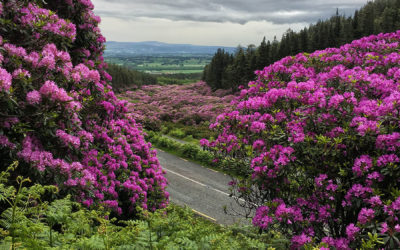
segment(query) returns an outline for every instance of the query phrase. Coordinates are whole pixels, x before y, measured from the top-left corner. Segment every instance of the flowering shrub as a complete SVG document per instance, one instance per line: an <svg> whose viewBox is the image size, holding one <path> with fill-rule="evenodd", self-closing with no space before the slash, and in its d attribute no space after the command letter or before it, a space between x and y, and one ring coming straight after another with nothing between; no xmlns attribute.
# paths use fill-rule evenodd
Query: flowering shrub
<svg viewBox="0 0 400 250"><path fill-rule="evenodd" d="M200 124L202 122L215 120L216 116L221 113L228 111L231 102L235 97L231 95L226 95L228 92L220 90L216 92L212 92L211 88L203 82L185 85L174 85L162 86L152 85L142 86L141 89L134 91L128 91L120 96L131 102L128 107L134 118L148 129L159 130L162 121L168 121L190 125Z"/></svg>
<svg viewBox="0 0 400 250"><path fill-rule="evenodd" d="M238 196L259 205L252 223L264 231L276 226L291 239L293 248L299 248L307 244L316 243L328 248L351 249L370 246L398 248L400 232L400 69L400 31L389 34L381 34L363 38L343 46L285 58L256 73L259 79L249 83L249 88L241 91L240 97L235 104L236 110L220 115L210 127L219 131L219 137L214 141L203 140L202 144L208 146L220 155L236 157L245 162L248 173L243 179L231 183Z"/></svg>
<svg viewBox="0 0 400 250"><path fill-rule="evenodd" d="M33 28L40 29L43 31L46 31L71 39L71 41L74 41L76 36L76 26L70 22L66 20L60 18L53 12L49 10L41 8L34 4L29 3L27 7L24 7L19 10L21 16L19 19L20 23L24 26L29 26ZM40 39L40 34L36 32L35 37Z"/></svg>
<svg viewBox="0 0 400 250"><path fill-rule="evenodd" d="M17 158L21 163L20 171L38 183L58 185L63 195L67 192L73 194L76 200L89 207L101 204L112 209L117 213L134 214L137 206L152 210L166 206L168 198L164 174L156 157L156 152L150 149L151 145L144 140L142 131L133 118L127 115L126 103L117 99L108 83L111 77L105 72L106 65L103 61L104 40L97 25L101 20L93 14L93 4L88 0L20 1L0 1L0 19L2 26L0 33L0 121L0 166L4 167Z"/></svg>

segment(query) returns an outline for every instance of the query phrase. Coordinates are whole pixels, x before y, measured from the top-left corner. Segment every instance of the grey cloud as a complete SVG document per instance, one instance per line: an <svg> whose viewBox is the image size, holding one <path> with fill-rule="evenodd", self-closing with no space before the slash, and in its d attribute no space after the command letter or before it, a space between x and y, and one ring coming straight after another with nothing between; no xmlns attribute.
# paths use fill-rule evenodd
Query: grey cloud
<svg viewBox="0 0 400 250"><path fill-rule="evenodd" d="M142 17L153 18L162 18L177 21L219 22L228 22L244 24L251 21L266 21L278 24L288 24L305 22L308 23L323 19L328 17L335 13L336 8L339 8L340 12L349 15L366 3L369 0L333 0L329 1L323 0L231 0L206 0L200 1L184 0L100 0L93 0L96 7L95 11L102 16L108 16L126 19L133 19Z"/></svg>

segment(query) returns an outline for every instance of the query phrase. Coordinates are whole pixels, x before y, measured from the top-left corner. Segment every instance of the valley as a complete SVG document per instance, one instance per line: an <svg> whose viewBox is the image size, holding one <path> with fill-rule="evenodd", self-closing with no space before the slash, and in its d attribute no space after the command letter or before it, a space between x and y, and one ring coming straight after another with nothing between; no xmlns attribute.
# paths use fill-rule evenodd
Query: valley
<svg viewBox="0 0 400 250"><path fill-rule="evenodd" d="M186 44L170 44L158 42L107 42L105 55L106 61L112 63L148 73L157 75L164 74L186 74L199 73L203 72L205 65L209 64L215 52L220 47L212 46L201 46ZM233 53L236 48L228 47L223 47L228 51Z"/></svg>

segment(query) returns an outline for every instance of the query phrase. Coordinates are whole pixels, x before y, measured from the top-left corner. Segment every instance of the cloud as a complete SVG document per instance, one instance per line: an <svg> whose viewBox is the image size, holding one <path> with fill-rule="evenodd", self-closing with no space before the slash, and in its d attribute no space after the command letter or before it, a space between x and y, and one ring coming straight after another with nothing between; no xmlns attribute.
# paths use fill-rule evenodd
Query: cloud
<svg viewBox="0 0 400 250"><path fill-rule="evenodd" d="M127 20L134 20L138 18L157 18L175 21L184 21L207 22L223 23L228 22L241 24L245 24L252 21L264 21L276 24L312 23L320 19L324 19L335 13L336 8L339 8L340 12L350 16L355 9L359 8L369 0L333 0L329 1L323 0L245 0L172 0L174 1L165 0L93 0L96 7L95 12L102 17L112 17Z"/></svg>
<svg viewBox="0 0 400 250"><path fill-rule="evenodd" d="M159 41L171 43L187 43L205 45L228 46L259 44L264 36L271 41L275 36L279 39L288 28L297 31L311 23L328 18L334 14L337 8L348 16L365 4L368 0L250 0L126 0L92 0L95 6L95 13L103 18L100 28L109 41Z"/></svg>
<svg viewBox="0 0 400 250"><path fill-rule="evenodd" d="M169 43L188 44L223 46L231 46L235 47L240 44L245 47L250 44L254 44L258 45L262 40L265 35L271 41L276 34L279 39L283 32L288 29L288 25L274 25L269 22L263 21L256 22L250 21L243 25L238 23L222 23L206 22L184 21L174 21L166 19L154 18L137 18L134 20L121 20L120 18L108 17L102 17L101 29L109 41L160 41ZM305 23L300 23L289 26L294 30L299 30L307 24Z"/></svg>

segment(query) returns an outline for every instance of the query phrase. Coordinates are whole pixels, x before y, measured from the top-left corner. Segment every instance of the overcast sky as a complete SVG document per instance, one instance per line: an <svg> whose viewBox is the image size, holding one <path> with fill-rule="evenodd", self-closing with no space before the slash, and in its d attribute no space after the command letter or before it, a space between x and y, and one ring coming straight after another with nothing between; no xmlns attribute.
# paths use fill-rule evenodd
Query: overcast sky
<svg viewBox="0 0 400 250"><path fill-rule="evenodd" d="M172 43L187 43L201 45L234 46L240 45L259 44L264 36L271 41L276 34L278 39L289 28L296 31L313 22L330 17L338 7L341 14L350 15L357 9L363 6L369 0L201 0L92 0L95 6L95 13L102 18L101 28L108 41L158 41Z"/></svg>

